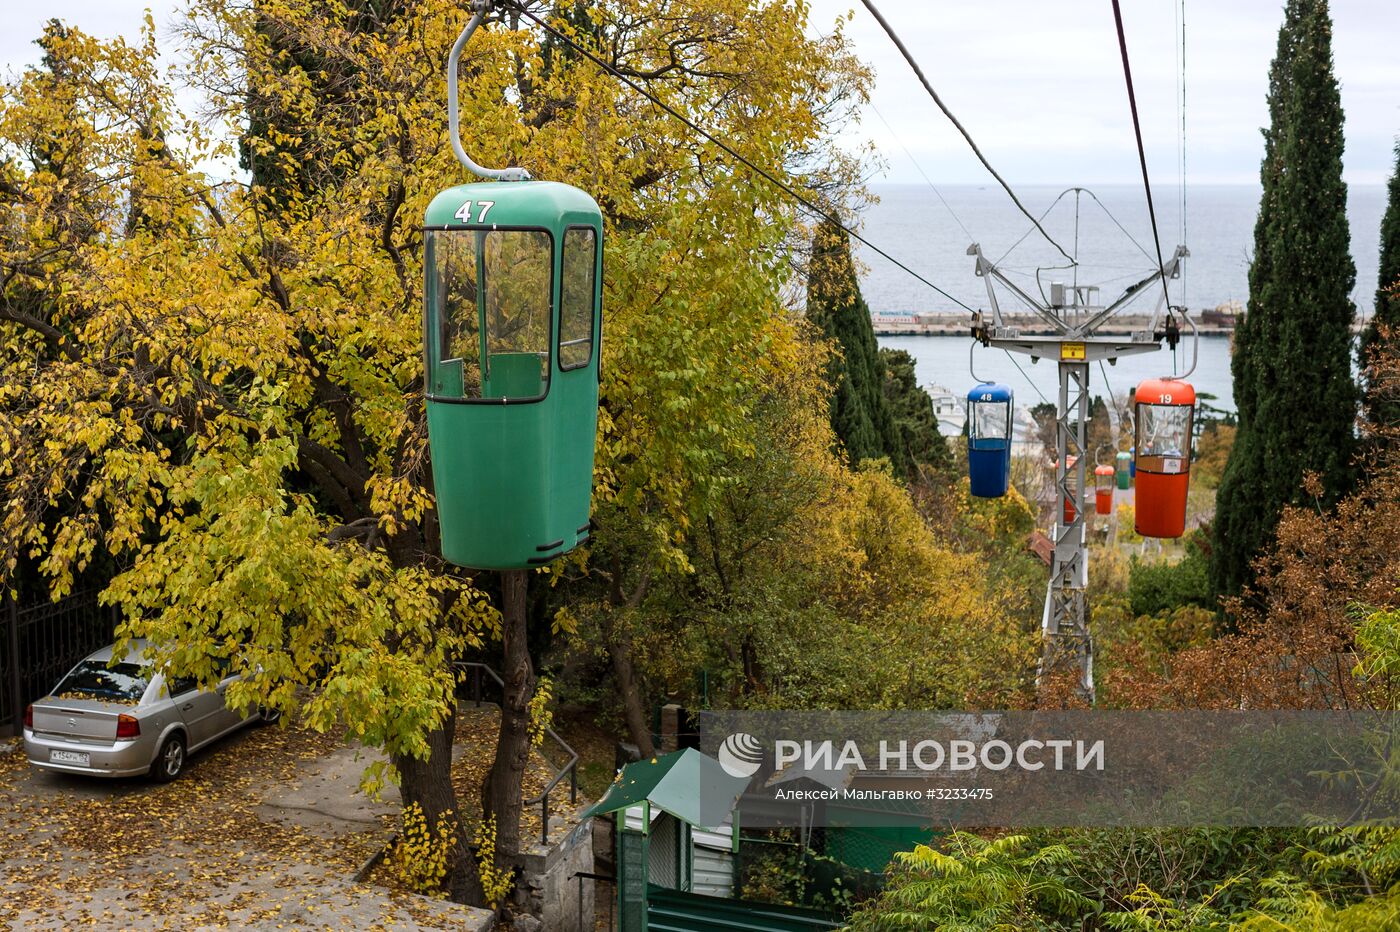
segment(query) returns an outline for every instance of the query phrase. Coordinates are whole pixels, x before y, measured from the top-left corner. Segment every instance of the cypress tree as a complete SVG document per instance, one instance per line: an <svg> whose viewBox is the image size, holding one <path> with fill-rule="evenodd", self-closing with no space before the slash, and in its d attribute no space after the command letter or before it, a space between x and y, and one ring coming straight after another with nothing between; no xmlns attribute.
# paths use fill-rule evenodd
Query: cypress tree
<svg viewBox="0 0 1400 932"><path fill-rule="evenodd" d="M853 466L868 458L888 457L897 474L904 474L908 468L901 437L885 393L886 370L879 353L868 307L861 294L846 232L836 224L826 220L816 230L808 282L807 313L810 320L838 345L839 357L832 358L826 375L833 388L831 415L833 428Z"/></svg>
<svg viewBox="0 0 1400 932"><path fill-rule="evenodd" d="M1359 356L1363 373L1371 363L1373 355L1382 348L1393 352L1400 348L1400 270L1400 141L1395 146L1396 165L1389 182L1387 206L1381 225L1379 275L1373 315L1362 335ZM1366 400L1366 415L1372 424L1394 427L1400 426L1400 404L1394 400L1374 397L1368 384ZM1387 340L1382 332L1390 330Z"/></svg>
<svg viewBox="0 0 1400 932"><path fill-rule="evenodd" d="M1270 544L1283 506L1301 500L1303 475L1312 471L1320 476L1324 505L1334 503L1351 485L1357 391L1350 372L1351 326L1355 311L1349 296L1355 279L1346 214L1346 186L1342 180L1343 120L1339 91L1332 67L1330 14L1325 0L1289 0L1270 77L1269 106L1271 118L1261 170L1263 192L1257 221L1247 317L1236 333L1232 372L1239 414L1239 430L1218 492L1211 570L1212 587L1219 594L1235 594L1252 580L1251 561Z"/></svg>
<svg viewBox="0 0 1400 932"><path fill-rule="evenodd" d="M1231 373L1239 427L1217 491L1211 563L1211 584L1217 594L1238 591L1253 552L1242 547L1237 554L1227 542L1238 539L1251 518L1252 494L1257 485L1261 463L1255 433L1249 429L1257 422L1256 396L1257 370L1269 362L1267 352L1260 352L1259 344L1267 344L1266 327L1271 322L1262 303L1264 284L1272 273L1272 230L1277 209L1277 188L1281 171L1278 140L1284 129L1285 109L1291 85L1291 70L1300 0L1288 0L1269 74L1268 106L1271 124L1261 131L1265 147L1260 170L1262 193L1254 230L1253 256L1248 275L1249 291L1245 317L1238 322L1232 338Z"/></svg>
<svg viewBox="0 0 1400 932"><path fill-rule="evenodd" d="M952 452L940 432L932 400L927 391L918 385L913 357L906 351L882 348L878 351L886 371L884 390L900 439L901 448L912 473L916 465L929 465L939 470L952 467Z"/></svg>

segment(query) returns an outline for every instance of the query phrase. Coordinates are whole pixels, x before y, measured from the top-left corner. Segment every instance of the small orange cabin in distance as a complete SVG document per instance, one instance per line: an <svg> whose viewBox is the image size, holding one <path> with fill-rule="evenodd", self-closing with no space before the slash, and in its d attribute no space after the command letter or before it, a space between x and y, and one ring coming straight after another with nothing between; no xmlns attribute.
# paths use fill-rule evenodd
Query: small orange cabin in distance
<svg viewBox="0 0 1400 932"><path fill-rule="evenodd" d="M1072 525L1076 519L1077 513L1076 500L1074 496L1064 496L1062 500L1064 526ZM1078 461L1078 456L1068 455L1065 459L1065 472L1072 477L1074 469Z"/></svg>
<svg viewBox="0 0 1400 932"><path fill-rule="evenodd" d="M1192 422L1196 393L1189 383L1170 379L1149 379L1139 384L1135 393L1136 475L1135 529L1142 537L1177 538L1184 534L1191 458Z"/></svg>
<svg viewBox="0 0 1400 932"><path fill-rule="evenodd" d="M1112 514L1115 477L1116 472L1113 465L1100 465L1095 468L1095 491L1096 513L1101 516Z"/></svg>

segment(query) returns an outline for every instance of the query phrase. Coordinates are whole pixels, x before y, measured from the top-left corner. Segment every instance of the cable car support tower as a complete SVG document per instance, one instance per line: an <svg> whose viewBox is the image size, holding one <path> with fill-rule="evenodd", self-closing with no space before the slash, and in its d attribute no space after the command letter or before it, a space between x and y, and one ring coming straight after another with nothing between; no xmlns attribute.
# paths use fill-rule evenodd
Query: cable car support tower
<svg viewBox="0 0 1400 932"><path fill-rule="evenodd" d="M1099 305L1099 287L1051 283L1049 303L1036 299L1012 281L973 243L966 252L976 260L976 275L984 279L990 307L989 320L980 310L973 315L972 334L982 345L1028 356L1033 364L1044 357L1058 361L1059 388L1056 415L1054 542L1050 577L1042 619L1042 653L1037 674L1038 687L1050 676L1074 672L1079 696L1092 703L1094 698L1093 649L1087 601L1088 555L1086 540L1086 469L1089 459L1087 432L1090 411L1089 366L1100 359L1114 365L1119 357L1159 350L1162 340L1175 349L1181 334L1173 310L1195 331L1195 325L1182 308L1168 307L1165 288L1145 329L1118 336L1099 335L1098 330L1126 305L1156 283L1178 278L1189 251L1182 244L1162 267L1126 289L1110 306ZM1003 286L1035 313L1051 333L1044 335L1025 334L1004 322L993 281Z"/></svg>

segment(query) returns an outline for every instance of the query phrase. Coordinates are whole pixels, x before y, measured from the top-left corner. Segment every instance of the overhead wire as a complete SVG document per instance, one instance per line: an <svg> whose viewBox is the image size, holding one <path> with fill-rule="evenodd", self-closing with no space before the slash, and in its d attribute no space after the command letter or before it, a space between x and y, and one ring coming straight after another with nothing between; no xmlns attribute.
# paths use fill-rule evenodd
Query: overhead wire
<svg viewBox="0 0 1400 932"><path fill-rule="evenodd" d="M903 142L889 122L872 102L869 105L917 170L959 227L969 239L974 241L978 238L971 232L929 177L913 154ZM1002 351L1018 370L1027 384L1029 384L1043 402L1049 403L1047 397L1027 374L1011 352L1003 347ZM1035 271L1038 283L1038 269ZM978 378L973 371L973 379Z"/></svg>
<svg viewBox="0 0 1400 932"><path fill-rule="evenodd" d="M1118 426L1118 436L1114 436L1114 443L1118 443L1123 433L1128 412L1125 408L1120 408L1115 394L1112 389L1104 359L1102 357L1098 360L1108 399L1108 404L1112 406Z"/></svg>
<svg viewBox="0 0 1400 932"><path fill-rule="evenodd" d="M1097 279L1086 284L1090 287L1099 287L1101 290L1106 286L1112 285L1120 282L1135 281L1140 281L1144 274L1139 270L1107 278Z"/></svg>
<svg viewBox="0 0 1400 932"><path fill-rule="evenodd" d="M1081 187L1066 190L1073 190L1075 194L1074 241L1074 253L1069 265L1045 266L1037 267L1035 271L1035 279L1043 304L1049 306L1051 302L1047 299L1041 279L1041 272L1051 270L1059 270L1070 268L1073 272L1073 284L1077 292L1079 263L1078 259L1079 239L1080 197Z"/></svg>
<svg viewBox="0 0 1400 932"><path fill-rule="evenodd" d="M976 239L938 187L933 181L890 123L871 99L866 104L875 114L894 140L904 152L910 162L964 234L971 240ZM827 34L816 29L817 36L824 41L831 37Z"/></svg>
<svg viewBox="0 0 1400 932"><path fill-rule="evenodd" d="M1179 144L1180 156L1179 190L1180 194L1179 217L1180 243L1185 244L1187 240L1187 194L1186 189L1187 167L1187 65L1186 0L1180 0L1179 8L1180 42L1179 102L1180 120ZM1180 275L1181 289L1181 307L1187 308L1186 279L1184 268Z"/></svg>
<svg viewBox="0 0 1400 932"><path fill-rule="evenodd" d="M874 103L870 101L869 106L889 132L891 136L905 153L909 160L965 235L971 240L976 241L977 237L973 234L925 171L919 161L908 148L893 127ZM1030 385L1043 402L1048 404L1049 400L1037 385L1030 378L1011 352L1003 348L1002 351L1018 370L1026 383ZM1032 269L1025 272L1028 276L1035 273L1038 281L1038 269ZM1027 237L1033 229L1026 232L1012 249ZM969 361L969 369L974 379L978 378ZM828 37L823 34L819 34L824 39Z"/></svg>
<svg viewBox="0 0 1400 932"><path fill-rule="evenodd" d="M1080 193L1087 195L1091 198L1114 225L1143 255L1149 264L1147 268L1150 272L1153 257L1116 216L1098 197L1091 188L1065 188L1041 215L1042 222L1065 195L1075 191L1077 201ZM1004 260L1024 242L1035 229L1031 228L1013 243L994 263L1002 272L1017 272L1032 277L1037 268L1042 271L1054 268L1065 268L1065 266L1043 266L1035 268L1024 268L1010 267L1003 265ZM1141 266L1102 266L1095 264L1096 269L1111 269L1132 270L1137 277L1141 277ZM1128 274L1108 281L1133 277ZM1079 208L1077 203L1076 208L1076 224L1078 220ZM1078 246L1076 237L1075 256L1077 257Z"/></svg>
<svg viewBox="0 0 1400 932"><path fill-rule="evenodd" d="M1026 382L1031 385L1032 388L1040 398L1043 403L1050 404L1049 400L1035 383L1029 377L1019 362L1009 351L1003 350Z"/></svg>
<svg viewBox="0 0 1400 932"><path fill-rule="evenodd" d="M748 159L729 145L660 99L603 59L523 6L517 4L514 9L559 41L648 100L670 116L725 152L732 158L788 195L812 213L838 226L854 239L933 290L969 312L973 312L973 308L913 270L848 226L833 213L799 193L788 184ZM924 78L924 85L949 118L962 132L985 166L1002 185L1021 211L1031 219L1037 230L1068 259L1074 261L1045 231L983 157L971 138L946 108ZM1050 402L1012 354L1004 350L1008 358L1044 403ZM972 235L944 199L944 204L966 234ZM891 36L908 58L908 53L892 31ZM884 23L877 10L867 3L874 15ZM917 65L910 58L910 64L923 79ZM942 201L942 194L929 182Z"/></svg>
<svg viewBox="0 0 1400 932"><path fill-rule="evenodd" d="M1146 249L1127 229L1091 189L1083 189L1097 203L1104 213L1117 228L1144 256L1148 263L1153 262L1153 257Z"/></svg>
<svg viewBox="0 0 1400 932"><path fill-rule="evenodd" d="M883 114L871 102L870 107L903 150L910 161L947 210L959 227L969 239L974 241L978 238L971 232L944 197L939 189L931 180L918 161L905 145ZM1003 348L1002 351L1017 369L1024 380L1040 398L1043 403L1050 403L1046 396L1030 377L1011 352ZM1022 239L1029 235L1029 230ZM978 378L974 372L973 377Z"/></svg>
<svg viewBox="0 0 1400 932"><path fill-rule="evenodd" d="M1045 229L1041 222L1067 191L1061 193L1038 219L1029 212L1009 185L991 165L966 129L940 97L906 46L872 0L862 0L863 4L884 30L935 103L963 137L979 160L1037 231L1067 259L1074 270L1074 285L1078 285L1078 259L1080 189L1076 188L1074 256L1067 252ZM1161 271L1164 267L1157 221L1119 0L1112 0L1116 28L1156 256L1156 268ZM1179 71L1177 100L1180 126L1178 147L1179 193L1178 227L1182 244L1186 236L1186 45L1185 0L1179 0L1179 10L1174 6L1180 38L1177 56ZM879 117L965 233L971 234L899 139L886 119L876 111ZM1151 261L1152 257L1091 190L1090 195L1119 230ZM1049 401L1008 351L1007 356L1044 402ZM1101 359L1099 363L1111 404L1118 410L1106 369ZM1164 274L1161 278L1167 314L1171 314L1172 306L1167 280ZM1002 260L1018 247L1032 231L1027 230L1002 256ZM1186 306L1184 275L1182 281L1182 307ZM1037 268L1035 277L1039 287L1041 268Z"/></svg>
<svg viewBox="0 0 1400 932"><path fill-rule="evenodd" d="M976 239L946 199L942 193L929 177L920 164L900 138L891 125L872 102L867 104L880 120L895 141L903 150L915 168L961 230L971 241Z"/></svg>
<svg viewBox="0 0 1400 932"><path fill-rule="evenodd" d="M1073 261L1068 253L1044 228L1023 204L1009 185L988 161L970 134L937 93L908 49L893 28L879 11L872 0L862 0L863 4L884 30L904 58L934 102L960 133L984 167L1000 185L1016 206L1034 225L1044 238L1068 260Z"/></svg>
<svg viewBox="0 0 1400 932"><path fill-rule="evenodd" d="M1121 11L1120 0L1111 0L1127 89L1149 215L1157 257L1157 266L1160 270L1164 265L1160 246L1160 242L1142 135ZM1169 315L1172 308L1166 277L1162 275L1161 279L1167 311Z"/></svg>
<svg viewBox="0 0 1400 932"><path fill-rule="evenodd" d="M993 264L999 267L1004 259L1008 256L1039 227L1039 221L1035 221L1035 226L1023 233ZM1066 194L1074 189L1068 188L1060 193L1040 215L1040 221L1044 219Z"/></svg>
<svg viewBox="0 0 1400 932"><path fill-rule="evenodd" d="M954 220L970 240L977 240L976 236L967 227L926 174L917 160L900 139L883 115L871 103L871 107L890 132L892 137L899 143L912 163L938 197ZM1017 369L1023 379L1041 399L1045 403L1050 403L1046 396L1030 377L1010 351L1002 347L1002 351ZM978 378L973 371L973 379ZM1032 271L1024 274L1031 275Z"/></svg>
<svg viewBox="0 0 1400 932"><path fill-rule="evenodd" d="M645 88L602 58L532 12L520 2L511 7L546 32L601 69L623 83L694 132L722 150L739 163L766 180L815 215L836 225L851 237L939 294L971 313L974 309L888 253L843 222L834 212L823 207L797 191L790 185L744 156L733 147L649 92Z"/></svg>

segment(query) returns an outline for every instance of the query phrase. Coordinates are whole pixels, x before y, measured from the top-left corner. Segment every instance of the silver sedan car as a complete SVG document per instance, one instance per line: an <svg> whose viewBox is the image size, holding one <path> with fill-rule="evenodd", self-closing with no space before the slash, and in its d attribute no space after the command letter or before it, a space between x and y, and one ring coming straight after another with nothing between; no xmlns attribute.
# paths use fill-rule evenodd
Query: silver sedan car
<svg viewBox="0 0 1400 932"><path fill-rule="evenodd" d="M276 713L258 712L245 716L226 706L225 690L240 677L229 673L214 689L200 690L195 681L167 677L162 671L150 675L139 662L112 663L112 647L103 648L84 659L61 680L50 695L32 704L25 712L23 743L31 765L52 771L114 777L148 774L162 782L173 780L183 771L188 755L251 722L276 720ZM147 644L133 640L129 656L140 657Z"/></svg>

